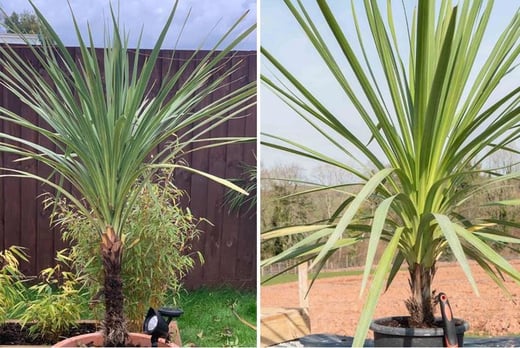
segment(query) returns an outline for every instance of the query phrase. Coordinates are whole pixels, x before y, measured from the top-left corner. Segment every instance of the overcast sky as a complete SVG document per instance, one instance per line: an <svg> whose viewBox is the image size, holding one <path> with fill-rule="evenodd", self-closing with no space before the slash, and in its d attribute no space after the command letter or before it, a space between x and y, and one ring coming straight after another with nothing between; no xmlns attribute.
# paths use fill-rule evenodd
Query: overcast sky
<svg viewBox="0 0 520 348"><path fill-rule="evenodd" d="M178 9L177 18L171 28L167 43L170 47L174 46L176 39L187 13L191 7L190 19L177 48L182 49L196 49L207 37L207 42L204 48L210 48L240 16L249 9L249 14L242 24L242 29L256 22L256 0L180 0ZM143 48L150 48L160 32L173 6L174 0L120 0L120 15L122 22L130 33L134 46L142 27L143 29ZM70 0L71 6L84 33L88 22L92 29L96 45L101 46L104 41L104 24L109 15L109 0ZM69 9L66 0L34 0L35 4L46 17L67 45L77 45ZM14 11L19 13L27 10L32 12L30 4L27 0L0 0L0 7L10 14ZM237 48L244 50L256 50L256 33L254 33ZM113 6L117 9L117 0L112 0ZM214 25L218 25L212 33L208 36Z"/></svg>
<svg viewBox="0 0 520 348"><path fill-rule="evenodd" d="M367 144L371 136L360 117L355 117L356 112L335 81L282 1L274 0L261 0L260 5L260 28L261 45L265 47L288 69L305 83L320 101L332 110L355 134L360 134ZM278 135L302 143L311 148L319 150L341 161L353 162L339 151L331 147L329 142L308 125L265 87L260 86L261 109L260 114L260 128L262 132ZM502 0L494 2L494 10L483 41L480 58L476 63L482 63L484 56L489 53L499 34L505 27L520 6L520 0ZM261 147L260 158L263 166L270 167L287 163L298 164L309 172L314 170L318 162L290 155L281 151ZM347 34L354 36L351 42L356 41L349 1L328 1L329 5L336 14L340 24ZM317 25L325 39L331 42L333 38L325 28L324 22L319 20L320 16L315 2L303 2L312 18L318 18ZM520 70L518 68L503 81L501 92L510 91L518 86L520 79ZM365 42L370 41L370 29L364 23L363 1L357 0L355 3L361 23L361 31L365 36ZM395 1L398 6L392 14L399 17L394 21L401 33L405 33L401 1ZM418 1L404 1L409 12ZM261 72L269 75L265 64L261 63L260 68ZM370 61L379 60L369 48ZM333 45L332 49L338 56L342 55L338 48ZM399 42L407 42L406 36L401 36ZM384 78L380 71L376 69L375 74ZM347 78L353 75L346 72ZM380 1L383 7L386 1ZM348 71L344 62L344 71Z"/></svg>

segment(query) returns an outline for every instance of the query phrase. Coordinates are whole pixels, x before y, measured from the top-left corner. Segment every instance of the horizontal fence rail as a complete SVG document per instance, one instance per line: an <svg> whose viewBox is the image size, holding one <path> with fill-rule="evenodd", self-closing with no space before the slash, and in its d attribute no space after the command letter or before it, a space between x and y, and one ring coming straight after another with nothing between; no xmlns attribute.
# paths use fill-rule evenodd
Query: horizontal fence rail
<svg viewBox="0 0 520 348"><path fill-rule="evenodd" d="M187 193L183 200L183 205L189 208L194 216L207 218L212 224L201 224L203 232L194 245L194 250L202 252L205 260L203 265L198 264L185 280L186 288L193 288L226 284L237 287L252 288L256 286L256 210L232 212L223 204L225 188L200 176L178 170L175 175L175 185ZM31 262L22 264L22 270L28 275L36 275L43 269L53 265L56 251L66 247L56 227L50 226L49 216L50 212L43 209L44 193L52 192L50 188L31 179L1 178L0 183L0 251L14 244L25 247ZM186 153L183 158L191 167L228 179L242 177L243 165L256 165L256 142L229 145ZM238 88L256 80L256 51L239 51L230 56L227 65L239 64L238 68L225 82L221 93ZM222 124L211 130L209 137L235 136L256 137L256 107L251 107L245 114ZM171 63L175 70L192 55L193 51L163 51L152 75L159 86ZM34 161L13 162L17 158L7 153L0 153L0 167L21 169L43 176L51 175L51 169ZM0 102L4 107L21 114L34 123L41 124L38 116L7 90L0 85ZM49 146L37 133L0 120L3 131ZM20 45L15 50L37 64L29 48ZM190 74L195 65L208 52L199 52L191 66L184 74ZM79 57L79 48L69 48L75 57ZM150 50L140 50L140 55L148 55ZM213 98L209 98L201 106L211 103ZM98 56L102 59L102 51L98 49Z"/></svg>
<svg viewBox="0 0 520 348"><path fill-rule="evenodd" d="M346 255L342 258L337 258L334 260L328 260L322 268L321 272L339 272L344 271L355 268L358 268L364 265L365 258L355 255ZM261 277L265 278L276 275L281 273L294 274L298 274L298 268L295 261L283 261L281 262L275 263L268 266L261 267L260 272ZM308 271L313 275L313 268Z"/></svg>

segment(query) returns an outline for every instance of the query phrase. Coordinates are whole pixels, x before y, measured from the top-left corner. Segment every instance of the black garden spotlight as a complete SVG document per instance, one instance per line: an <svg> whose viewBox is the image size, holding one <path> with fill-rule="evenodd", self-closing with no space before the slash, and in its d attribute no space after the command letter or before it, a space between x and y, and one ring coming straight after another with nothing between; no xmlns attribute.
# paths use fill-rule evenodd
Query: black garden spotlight
<svg viewBox="0 0 520 348"><path fill-rule="evenodd" d="M167 343L169 339L169 324L174 317L178 317L183 314L183 311L180 309L169 308L163 307L156 310L150 307L146 315L143 325L143 329L144 333L151 335L151 347L157 347L158 339L164 337ZM167 321L166 322L162 316L167 317Z"/></svg>

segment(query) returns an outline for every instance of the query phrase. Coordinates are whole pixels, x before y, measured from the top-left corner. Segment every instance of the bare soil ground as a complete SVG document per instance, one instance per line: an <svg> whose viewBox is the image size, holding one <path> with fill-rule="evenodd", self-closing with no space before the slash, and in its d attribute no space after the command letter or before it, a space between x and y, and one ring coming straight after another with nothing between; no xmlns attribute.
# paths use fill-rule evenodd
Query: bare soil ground
<svg viewBox="0 0 520 348"><path fill-rule="evenodd" d="M510 279L506 279L506 286L512 294L512 300L481 270L476 263L471 263L471 268L481 296L476 295L473 291L463 272L457 264L449 263L444 263L439 266L434 282L434 290L446 293L452 308L454 316L468 321L470 326L469 335L483 335L500 336L520 334L520 286ZM362 307L363 301L359 296L362 275L317 280L310 292L310 312L312 333L330 333L353 336ZM408 315L403 301L409 296L409 289L406 271L400 271L389 290L383 294L378 304L375 316L379 317L397 315ZM261 287L261 307L298 307L298 291L297 282ZM520 269L520 260L511 261L515 268Z"/></svg>
<svg viewBox="0 0 520 348"><path fill-rule="evenodd" d="M30 325L29 323L27 327L21 327L19 323L9 322L0 324L0 345L50 345L54 344L59 340L76 335L96 332L98 329L95 324L85 323L79 324L77 328L72 328L61 334L57 339L47 338L37 335L30 335L29 329Z"/></svg>

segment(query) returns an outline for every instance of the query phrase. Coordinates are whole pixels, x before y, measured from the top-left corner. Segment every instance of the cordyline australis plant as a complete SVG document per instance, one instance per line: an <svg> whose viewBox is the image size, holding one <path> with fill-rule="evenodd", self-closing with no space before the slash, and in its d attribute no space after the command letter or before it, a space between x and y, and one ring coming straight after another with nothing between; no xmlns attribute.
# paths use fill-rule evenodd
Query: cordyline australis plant
<svg viewBox="0 0 520 348"><path fill-rule="evenodd" d="M265 84L336 149L345 155L346 161L338 160L305 144L271 134L263 135L265 145L341 168L360 179L361 190L347 198L327 223L290 227L265 233L262 239L305 232L306 238L278 255L263 261L263 265L296 257L300 263L312 260L319 271L331 254L340 247L368 239L367 259L361 289L364 293L378 246L384 243L384 251L377 264L357 328L354 346L362 346L380 294L390 285L401 265L408 265L411 295L407 303L413 325L431 324L433 320L432 282L439 257L450 249L477 293L477 287L468 263L468 257L474 259L504 291L503 274L520 283L520 272L489 246L487 242L520 243L519 239L505 233L501 226L519 226L511 222L484 217L472 220L457 210L464 201L519 174L501 175L497 170L479 170L488 157L499 150L511 151L510 144L519 138L520 130L520 86L507 91L500 81L517 65L520 48L520 14L516 12L492 47L482 53L482 41L493 6L493 1L460 1L456 7L449 1L419 0L404 33L397 32L391 7L381 10L380 2L366 0L363 7L369 30L361 30L354 4L350 20L356 29L346 32L337 21L340 14L331 10L326 1L316 1L326 25L320 29L315 18L302 2L284 1L288 8L339 87L357 111L339 116L318 99L302 81L263 47L261 51L273 74L260 76ZM350 130L356 116L367 127L368 135L366 139ZM470 177L487 173L484 183L470 186ZM369 214L362 208L375 201L378 207ZM368 161L372 175L356 167ZM476 62L477 52L486 57L481 65ZM374 48L376 55L369 56L368 43ZM324 39L325 32L332 34L331 39ZM337 187L316 187L315 191ZM354 41L359 46L358 52L353 47Z"/></svg>
<svg viewBox="0 0 520 348"><path fill-rule="evenodd" d="M100 236L104 273L104 291L105 307L104 330L106 346L123 346L128 336L123 313L123 298L121 276L121 258L125 245L123 239L125 223L138 198L137 184L146 182L156 170L163 168L179 168L197 173L238 190L241 189L227 181L179 164L170 164L190 145L190 151L245 140L241 138L203 138L210 130L229 119L245 112L254 103L255 87L253 82L216 98L206 105L200 103L214 92L224 87L236 67L226 65L230 52L254 30L254 25L237 34L233 34L245 15L234 24L202 59L195 61L196 51L175 71L170 67L159 86L152 76L164 40L176 13L176 2L151 52L144 57L139 48L135 49L135 59L130 59L127 36L121 33L116 15L111 9L113 32L102 51L103 66L100 66L90 30L87 41L81 36L77 22L72 12L80 53L79 62L74 58L39 10L33 5L34 10L48 36L42 46L29 46L36 59L48 76L44 78L38 70L9 46L0 47L2 69L0 75L2 85L14 94L48 124L48 129L33 123L4 107L0 107L0 118L6 123L12 123L36 132L50 142L51 146L46 146L3 132L0 150L18 155L23 159L37 160L49 166L78 192L82 199L50 179L19 170L4 168L3 177L13 176L33 178L48 184L73 203L83 215L89 218ZM150 158L149 153L173 136L175 138L157 155ZM154 95L148 94L152 85L157 88ZM192 72L186 72L192 65L197 65ZM190 133L179 132L190 128ZM228 38L230 43L222 45Z"/></svg>

